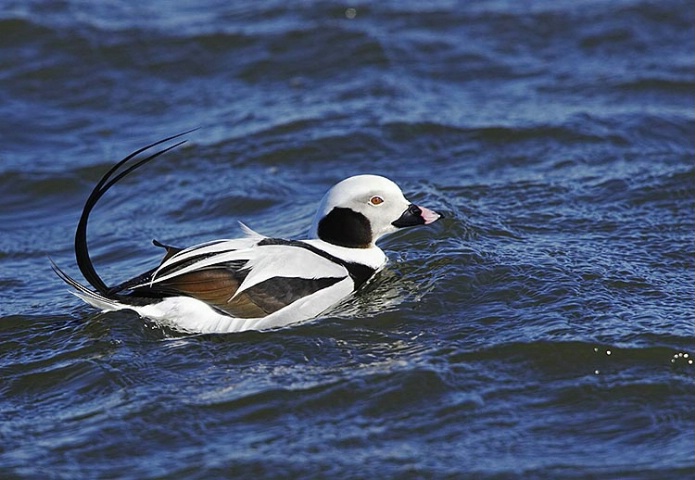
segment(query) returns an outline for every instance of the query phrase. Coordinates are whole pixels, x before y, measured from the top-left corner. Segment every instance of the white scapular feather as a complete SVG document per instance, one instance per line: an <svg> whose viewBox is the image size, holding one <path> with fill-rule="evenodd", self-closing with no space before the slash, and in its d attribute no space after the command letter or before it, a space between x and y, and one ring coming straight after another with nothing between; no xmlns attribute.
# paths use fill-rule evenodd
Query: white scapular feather
<svg viewBox="0 0 695 480"><path fill-rule="evenodd" d="M343 278L348 276L348 272L343 266L301 247L291 247L280 245L270 245L252 248L251 252L257 255L251 255L245 268L250 271L235 294L235 296L253 286L275 277L302 278L310 279L331 277L336 278ZM307 265L311 265L311 269L307 269Z"/></svg>
<svg viewBox="0 0 695 480"><path fill-rule="evenodd" d="M240 227L247 238L253 239L257 241L259 241L267 237L255 231L242 222L238 222Z"/></svg>

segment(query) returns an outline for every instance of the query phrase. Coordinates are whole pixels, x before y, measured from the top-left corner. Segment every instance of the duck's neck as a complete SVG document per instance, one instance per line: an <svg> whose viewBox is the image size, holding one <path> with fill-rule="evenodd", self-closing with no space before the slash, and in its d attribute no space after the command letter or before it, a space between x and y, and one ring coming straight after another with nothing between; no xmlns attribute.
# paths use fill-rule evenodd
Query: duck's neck
<svg viewBox="0 0 695 480"><path fill-rule="evenodd" d="M345 262L362 264L370 267L376 271L382 268L387 263L387 258L384 252L376 245L372 245L367 248L353 248L336 245L314 238L316 239L302 240L306 243L322 250L336 257Z"/></svg>

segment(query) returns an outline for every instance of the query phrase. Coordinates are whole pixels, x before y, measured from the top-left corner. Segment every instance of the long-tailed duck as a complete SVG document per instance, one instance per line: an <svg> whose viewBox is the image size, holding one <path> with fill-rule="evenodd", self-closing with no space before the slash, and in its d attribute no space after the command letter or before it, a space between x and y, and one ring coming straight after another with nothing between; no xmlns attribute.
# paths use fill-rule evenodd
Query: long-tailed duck
<svg viewBox="0 0 695 480"><path fill-rule="evenodd" d="M308 240L288 240L265 237L243 225L244 238L216 240L183 249L164 245L156 241L155 245L165 248L166 254L158 266L116 286L108 287L96 272L88 252L86 232L90 213L101 197L117 182L141 166L185 142L181 141L142 158L143 152L184 135L179 134L139 149L116 164L99 181L85 203L75 236L75 250L78 267L95 292L79 283L53 264L55 272L75 290L74 294L94 307L107 311L129 309L160 324L182 331L200 333L219 333L276 328L311 319L332 307L366 283L386 263L387 257L376 244L379 239L402 228L433 223L441 217L439 213L409 202L395 183L378 175L357 175L339 182L326 193L319 206Z"/></svg>

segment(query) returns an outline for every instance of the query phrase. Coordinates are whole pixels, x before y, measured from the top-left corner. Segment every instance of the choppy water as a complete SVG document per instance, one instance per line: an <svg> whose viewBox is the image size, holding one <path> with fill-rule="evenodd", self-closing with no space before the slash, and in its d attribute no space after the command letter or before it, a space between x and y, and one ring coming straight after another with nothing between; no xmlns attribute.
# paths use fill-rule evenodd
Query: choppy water
<svg viewBox="0 0 695 480"><path fill-rule="evenodd" d="M0 223L0 478L556 478L647 479L691 478L695 472L695 303L695 143L694 6L686 0L549 1L245 2L8 1L0 8ZM89 233L98 270L112 283L144 270L159 256L151 238L182 245L238 234L237 219L269 235L302 236L324 191L342 177L370 171L396 180L412 200L448 213L438 224L391 238L383 246L393 261L375 282L325 319L282 331L211 336L184 336L159 329L128 313L98 314L71 296L50 270L47 255L76 275L70 243L81 205L95 181L112 162L144 144L200 125L187 144L121 184L97 210Z"/></svg>

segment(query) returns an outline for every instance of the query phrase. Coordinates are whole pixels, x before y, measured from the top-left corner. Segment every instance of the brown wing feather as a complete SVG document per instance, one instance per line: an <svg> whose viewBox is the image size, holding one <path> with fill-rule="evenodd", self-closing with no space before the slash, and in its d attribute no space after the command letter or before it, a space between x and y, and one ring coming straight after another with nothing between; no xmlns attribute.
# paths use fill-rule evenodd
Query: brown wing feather
<svg viewBox="0 0 695 480"><path fill-rule="evenodd" d="M180 275L159 283L154 286L160 292L170 294L179 294L189 296L202 301L234 317L247 318L257 318L266 316L269 312L255 304L244 291L231 300L243 280L232 270L224 268L211 268Z"/></svg>

